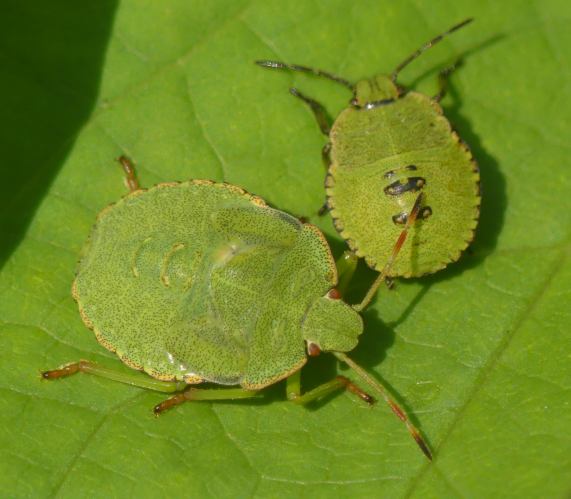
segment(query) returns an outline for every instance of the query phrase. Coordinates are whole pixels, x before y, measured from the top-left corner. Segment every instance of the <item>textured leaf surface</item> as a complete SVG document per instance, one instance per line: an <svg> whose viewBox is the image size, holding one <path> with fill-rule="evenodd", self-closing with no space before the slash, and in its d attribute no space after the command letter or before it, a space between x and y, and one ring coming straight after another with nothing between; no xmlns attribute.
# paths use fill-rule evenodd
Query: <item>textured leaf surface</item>
<svg viewBox="0 0 571 499"><path fill-rule="evenodd" d="M0 491L9 497L147 496L198 497L564 497L571 488L570 326L571 312L569 129L568 103L571 99L569 6L558 0L535 3L507 2L251 1L153 1L40 2L8 0L0 17L2 183L0 187L0 360ZM383 291L365 315L366 331L353 357L388 383L399 401L412 413L438 455L428 464L391 412L381 404L371 409L343 393L307 410L282 402L283 386L271 387L264 402L187 404L156 420L150 410L163 396L84 375L53 383L40 383L37 372L81 357L126 370L83 326L69 292L76 260L97 212L126 192L114 157L127 153L137 163L142 184L202 177L235 183L296 215L312 215L322 202L321 136L309 111L286 92L292 84L323 101L334 116L350 98L343 88L305 76L261 70L252 61L269 57L322 67L353 80L391 69L419 44L471 14L478 20L405 69L401 82L432 94L437 69L463 55L465 64L454 76L444 106L455 128L470 145L481 166L484 192L481 223L475 244L459 263L431 278L399 283L393 292ZM334 360L322 357L304 368L308 388L335 375ZM343 247L328 219L313 217L339 253ZM352 293L356 298L374 275L362 269Z"/></svg>

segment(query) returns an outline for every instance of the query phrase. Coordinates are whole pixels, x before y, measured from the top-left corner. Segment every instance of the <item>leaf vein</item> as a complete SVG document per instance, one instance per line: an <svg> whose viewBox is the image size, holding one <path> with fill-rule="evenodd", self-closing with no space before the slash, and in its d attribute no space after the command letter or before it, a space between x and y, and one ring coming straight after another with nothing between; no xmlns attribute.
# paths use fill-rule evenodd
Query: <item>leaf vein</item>
<svg viewBox="0 0 571 499"><path fill-rule="evenodd" d="M529 300L529 306L525 308L521 314L514 322L514 327L507 331L504 337L495 350L491 353L487 362L483 366L478 376L476 377L471 390L468 394L464 403L458 410L455 416L441 440L437 450L443 448L457 426L462 420L465 413L483 387L488 381L500 359L522 326L539 304L542 297L549 288L550 284L563 266L563 262L568 258L568 251L563 251L558 259L556 259L549 273L546 274L546 278ZM411 497L414 492L429 468L430 463L426 463L421 469L412 482L408 490L405 492L404 497Z"/></svg>

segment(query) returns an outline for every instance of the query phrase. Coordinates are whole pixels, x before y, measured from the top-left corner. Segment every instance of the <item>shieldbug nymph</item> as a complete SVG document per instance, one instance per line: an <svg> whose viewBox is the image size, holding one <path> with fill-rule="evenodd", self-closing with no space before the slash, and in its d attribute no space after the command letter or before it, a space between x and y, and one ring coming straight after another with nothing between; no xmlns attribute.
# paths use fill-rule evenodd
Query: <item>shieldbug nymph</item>
<svg viewBox="0 0 571 499"><path fill-rule="evenodd" d="M347 80L322 70L274 61L263 60L255 62L263 67L305 72L334 81L348 88L353 94L349 107L341 112L331 128L324 106L291 87L291 93L309 105L322 131L329 139L322 152L327 166L325 209L329 209L338 231L358 257L363 257L370 267L380 271L392 252L392 244L406 222L411 207L419 192L424 194L423 204L407 245L402 248L402 254L392 267L387 277L416 277L435 272L457 260L473 239L479 215L480 200L479 171L468 148L452 129L439 104L445 93L447 77L458 64L447 67L439 73L440 91L433 97L405 89L396 82L400 71L421 54L443 38L471 22L467 19L426 43L399 64L390 75L380 75L352 84Z"/></svg>
<svg viewBox="0 0 571 499"><path fill-rule="evenodd" d="M337 289L338 272L327 242L319 229L281 211L271 208L261 199L236 186L204 180L159 184L147 190L139 189L131 163L125 158L119 158L126 171L131 192L99 214L82 255L72 289L84 324L94 332L98 341L132 368L146 372L150 378L138 374L115 371L84 360L42 373L43 379L57 379L80 371L175 395L155 406L156 415L185 401L256 398L263 388L285 379L287 398L296 404L304 404L338 389L346 389L369 404L374 399L346 377L340 376L302 395L300 384L300 370L309 357L328 351L351 368L358 378L385 401L404 424L426 456L432 458L428 446L399 405L390 398L384 387L346 354L354 348L363 329L363 322L357 310L343 301ZM393 250L396 256L410 226L420 211L421 193ZM204 382L224 386L195 388Z"/></svg>

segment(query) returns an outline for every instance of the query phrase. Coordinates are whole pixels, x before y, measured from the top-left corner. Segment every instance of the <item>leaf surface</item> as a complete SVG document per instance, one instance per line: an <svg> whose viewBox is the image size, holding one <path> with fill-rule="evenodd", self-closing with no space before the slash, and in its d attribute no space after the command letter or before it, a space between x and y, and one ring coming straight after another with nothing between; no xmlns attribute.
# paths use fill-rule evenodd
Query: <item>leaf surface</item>
<svg viewBox="0 0 571 499"><path fill-rule="evenodd" d="M560 0L541 3L445 1L441 3L360 1L123 1L39 3L10 0L0 20L3 180L0 190L0 394L0 489L13 497L141 496L204 497L564 497L571 488L570 394L571 242L568 103L571 99L569 8ZM447 116L474 153L481 168L483 193L482 216L475 243L458 263L432 277L398 283L394 292L383 289L364 315L366 330L352 357L390 386L394 395L412 415L437 455L429 464L384 404L370 408L342 393L307 409L284 402L282 383L270 388L263 402L188 403L157 419L150 412L163 395L83 375L56 382L39 382L38 371L83 358L128 372L128 368L100 346L83 324L69 292L77 257L98 212L125 193L121 171L113 159L124 153L135 161L142 185L201 177L238 184L289 213L308 216L326 233L337 255L344 249L329 219L313 215L323 200L323 171L319 152L325 142L309 110L287 93L291 85L322 101L334 117L350 98L345 88L304 75L264 70L252 64L255 59L276 59L323 68L352 80L391 70L422 43L469 15L477 19L406 68L399 81L427 93L435 93L437 70L461 57L465 64L452 76L450 92L443 103ZM340 368L325 355L304 367L303 386L310 388L333 377ZM350 297L357 299L375 275L361 268Z"/></svg>

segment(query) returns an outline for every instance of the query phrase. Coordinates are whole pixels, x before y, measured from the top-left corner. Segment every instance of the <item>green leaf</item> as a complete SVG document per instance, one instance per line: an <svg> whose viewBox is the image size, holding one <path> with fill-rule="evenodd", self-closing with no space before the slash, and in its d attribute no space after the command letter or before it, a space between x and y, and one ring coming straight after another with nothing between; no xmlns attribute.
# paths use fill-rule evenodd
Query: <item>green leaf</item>
<svg viewBox="0 0 571 499"><path fill-rule="evenodd" d="M432 3L331 0L257 0L44 2L7 0L0 18L2 182L0 186L0 404L0 492L8 497L149 496L196 497L563 497L571 490L570 324L571 314L571 189L568 104L571 99L569 9L564 1L550 0L541 3L445 1ZM124 153L135 160L142 184L204 177L235 183L296 215L307 215L325 231L338 255L344 248L329 219L313 215L323 201L321 149L325 142L308 109L287 93L293 85L322 101L334 117L351 98L342 87L304 75L262 70L252 61L267 58L317 66L354 80L391 70L422 43L469 15L477 19L406 68L400 82L434 94L438 69L462 56L464 64L452 77L450 93L443 102L447 114L480 163L483 189L482 218L475 243L458 263L432 277L397 283L395 291L381 290L375 303L365 314L366 332L352 357L388 383L435 450L435 461L429 464L400 423L382 402L371 409L343 392L308 409L283 402L283 384L270 388L264 402L188 403L156 420L150 410L164 396L81 374L56 382L40 382L38 371L83 358L129 372L83 325L70 294L76 259L98 211L126 192L115 158ZM338 369L333 359L322 356L303 369L306 389L332 377ZM357 298L374 276L362 268L352 296Z"/></svg>

